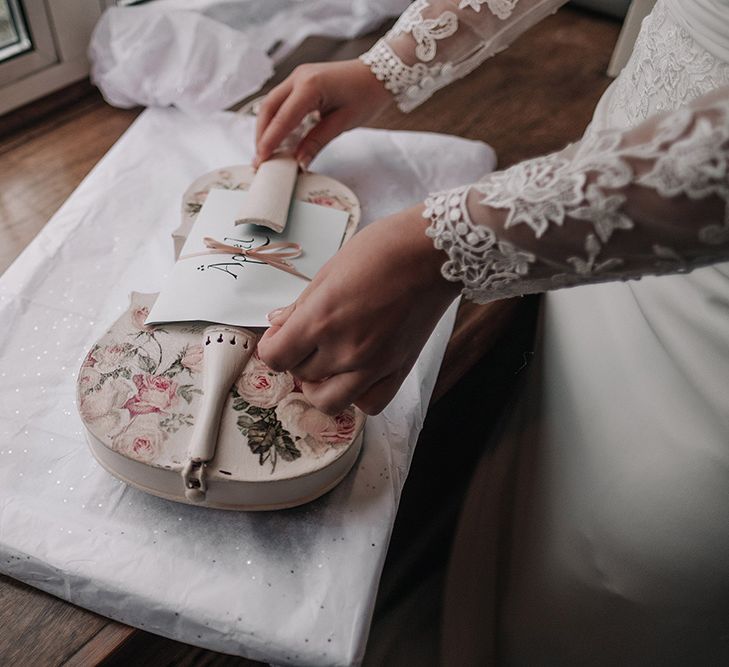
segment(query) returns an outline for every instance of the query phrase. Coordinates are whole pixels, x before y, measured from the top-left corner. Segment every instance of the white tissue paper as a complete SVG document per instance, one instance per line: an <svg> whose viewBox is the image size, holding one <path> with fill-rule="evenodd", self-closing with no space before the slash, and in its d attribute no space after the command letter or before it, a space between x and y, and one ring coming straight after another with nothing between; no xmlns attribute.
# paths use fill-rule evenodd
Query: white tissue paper
<svg viewBox="0 0 729 667"><path fill-rule="evenodd" d="M142 493L118 481L97 465L87 447L74 401L76 374L85 353L127 306L130 291L157 291L174 263L170 234L179 224L180 197L191 181L211 169L250 162L254 119L224 112L197 121L174 109L150 109L143 114L82 183L32 243L0 279L0 463L0 571L67 600L136 627L212 649L279 664L356 665L363 655L380 574L401 491L455 315L455 305L445 314L396 398L381 415L367 420L362 456L344 482L323 498L294 510L263 513L226 512L173 503ZM361 199L364 224L423 199L427 192L471 181L494 167L494 152L482 143L433 134L356 130L336 139L316 160L312 169L335 177L351 187Z"/></svg>
<svg viewBox="0 0 729 667"><path fill-rule="evenodd" d="M336 38L351 38L374 29L386 18L400 14L409 3L405 0L242 0L236 2L215 0L158 0L153 3L136 7L110 8L102 16L94 31L89 50L92 80L99 88L108 102L119 107L173 105L191 112L203 113L226 108L258 90L273 73L273 65L310 35L321 35Z"/></svg>

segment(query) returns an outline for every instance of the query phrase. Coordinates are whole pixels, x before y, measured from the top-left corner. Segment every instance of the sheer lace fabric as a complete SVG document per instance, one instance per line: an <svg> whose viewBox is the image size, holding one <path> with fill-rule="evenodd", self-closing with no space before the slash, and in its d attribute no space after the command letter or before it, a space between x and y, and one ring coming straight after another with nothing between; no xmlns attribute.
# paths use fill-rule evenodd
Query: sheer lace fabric
<svg viewBox="0 0 729 667"><path fill-rule="evenodd" d="M566 2L566 0L414 0L386 36L361 58L393 94L401 110L410 111L430 97L435 91L466 75L489 57L504 49L521 33Z"/></svg>
<svg viewBox="0 0 729 667"><path fill-rule="evenodd" d="M479 183L431 196L426 202L426 216L432 220L428 233L448 257L442 272L447 279L464 283L463 295L478 302L572 285L682 271L729 258L729 87L710 95L710 91L729 85L729 64L698 48L686 28L675 20L661 0L645 22L633 56L616 84L605 112L614 120L621 117L625 128L644 123L634 130L588 131L581 142L560 152L521 163L505 171L492 174ZM402 110L412 109L438 89L470 71L489 56L506 47L518 34L563 3L555 0L415 0L390 32L362 58L393 94ZM656 111L675 110L698 98L692 107L648 119Z"/></svg>
<svg viewBox="0 0 729 667"><path fill-rule="evenodd" d="M681 110L650 119L633 130L595 133L561 152L520 163L505 171L494 173L479 183L429 197L424 214L432 220L428 233L449 256L442 273L447 279L464 283L463 295L478 302L572 285L682 271L729 258L729 88L724 88Z"/></svg>
<svg viewBox="0 0 729 667"><path fill-rule="evenodd" d="M729 83L729 64L697 46L694 37L679 23L673 18L664 2L659 1L652 12L644 21L631 59L615 84L615 89L606 110L610 118L625 116L626 124L635 125L657 111L673 110L709 92Z"/></svg>

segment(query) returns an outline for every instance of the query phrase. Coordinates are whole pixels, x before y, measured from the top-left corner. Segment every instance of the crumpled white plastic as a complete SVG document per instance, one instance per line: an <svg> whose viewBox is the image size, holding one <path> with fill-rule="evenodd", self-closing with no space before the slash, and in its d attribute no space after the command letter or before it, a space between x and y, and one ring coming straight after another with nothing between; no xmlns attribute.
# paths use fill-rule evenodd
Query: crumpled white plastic
<svg viewBox="0 0 729 667"><path fill-rule="evenodd" d="M246 0L232 1L210 0L158 0L153 3L136 7L110 8L102 16L93 33L89 50L91 77L109 103L120 107L173 105L191 112L201 113L224 109L258 90L273 73L273 65L310 35L323 35L335 38L351 38L374 29L387 17L398 15L408 5L408 0Z"/></svg>
<svg viewBox="0 0 729 667"><path fill-rule="evenodd" d="M295 510L264 513L236 513L183 505L149 496L119 482L96 464L88 449L74 402L76 373L87 350L127 306L130 291L158 291L173 262L172 232L179 224L181 194L196 177L215 168L250 162L253 152L254 118L223 112L198 121L174 109L147 109L94 169L32 243L0 279L0 507L0 571L67 600L136 627L201 646L281 664L357 665L363 654L378 583L400 495L455 314L455 306L447 311L396 398L382 414L367 421L362 455L349 477L326 497ZM339 179L359 194L364 224L423 199L429 191L472 181L495 166L493 151L482 143L434 134L357 130L335 139L312 164L312 169Z"/></svg>

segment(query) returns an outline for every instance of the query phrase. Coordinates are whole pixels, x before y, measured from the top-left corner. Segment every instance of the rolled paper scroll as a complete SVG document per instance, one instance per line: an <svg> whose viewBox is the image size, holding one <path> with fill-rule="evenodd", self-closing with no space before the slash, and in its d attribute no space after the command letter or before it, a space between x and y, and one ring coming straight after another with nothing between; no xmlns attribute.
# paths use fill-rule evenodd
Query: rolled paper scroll
<svg viewBox="0 0 729 667"><path fill-rule="evenodd" d="M294 158L289 156L272 157L259 166L248 191L248 196L240 211L236 220L236 224L250 223L267 227L278 233L285 229L290 205L297 179L298 165Z"/></svg>

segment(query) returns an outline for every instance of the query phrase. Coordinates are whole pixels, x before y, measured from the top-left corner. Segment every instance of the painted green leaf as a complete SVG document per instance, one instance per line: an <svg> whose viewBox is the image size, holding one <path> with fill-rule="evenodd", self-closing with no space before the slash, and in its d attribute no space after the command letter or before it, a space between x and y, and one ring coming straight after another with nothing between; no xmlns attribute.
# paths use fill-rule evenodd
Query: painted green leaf
<svg viewBox="0 0 729 667"><path fill-rule="evenodd" d="M244 413L239 415L237 420L237 424L240 430L245 434L247 434L248 430L255 421L250 415Z"/></svg>
<svg viewBox="0 0 729 667"><path fill-rule="evenodd" d="M279 436L276 440L275 444L278 455L284 460L288 462L294 461L301 456L301 452L292 441L290 437L284 436Z"/></svg>
<svg viewBox="0 0 729 667"><path fill-rule="evenodd" d="M232 408L237 411L246 411L249 405L247 401L239 397L235 397Z"/></svg>
<svg viewBox="0 0 729 667"><path fill-rule="evenodd" d="M156 365L154 361L149 356L145 355L139 355L138 360L139 365L140 369L147 373L152 373L155 371Z"/></svg>
<svg viewBox="0 0 729 667"><path fill-rule="evenodd" d="M189 405L193 399L195 394L202 394L202 391L194 386L193 384L186 384L184 385L180 385L177 390L178 395L180 395Z"/></svg>

